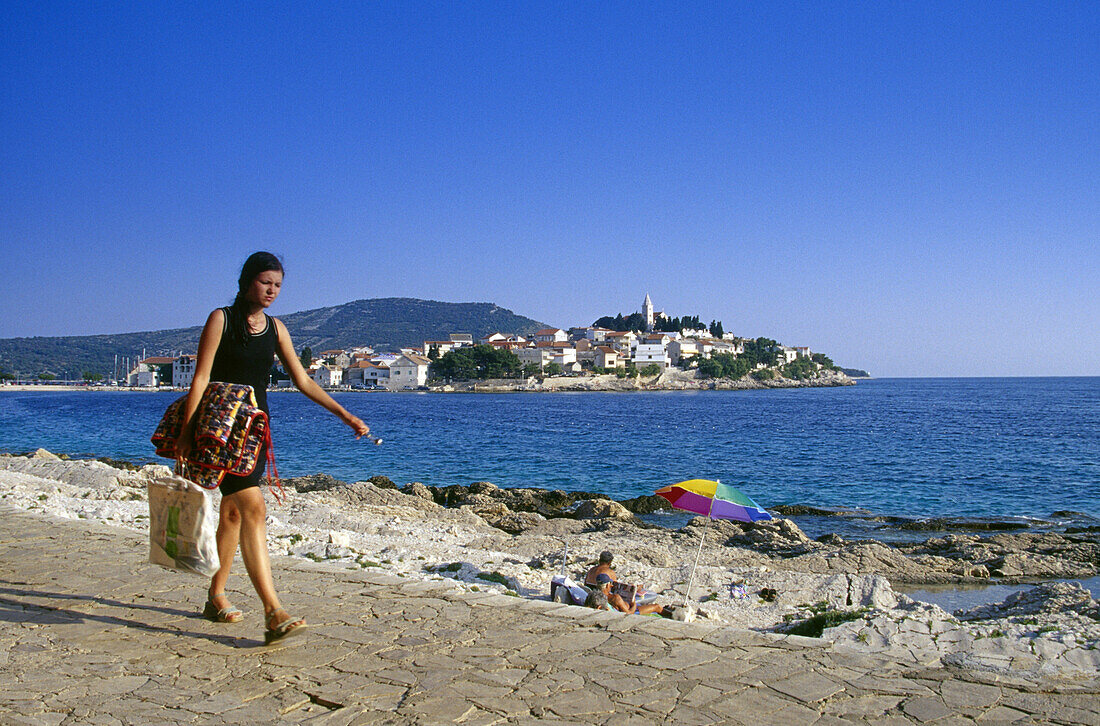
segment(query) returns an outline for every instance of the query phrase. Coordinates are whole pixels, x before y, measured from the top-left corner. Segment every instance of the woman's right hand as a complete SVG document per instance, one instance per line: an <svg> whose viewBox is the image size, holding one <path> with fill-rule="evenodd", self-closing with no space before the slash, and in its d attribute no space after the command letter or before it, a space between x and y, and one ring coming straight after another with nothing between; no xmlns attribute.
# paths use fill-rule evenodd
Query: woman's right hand
<svg viewBox="0 0 1100 726"><path fill-rule="evenodd" d="M185 428L180 434L175 443L177 459L182 460L187 460L193 446L193 435L191 431Z"/></svg>

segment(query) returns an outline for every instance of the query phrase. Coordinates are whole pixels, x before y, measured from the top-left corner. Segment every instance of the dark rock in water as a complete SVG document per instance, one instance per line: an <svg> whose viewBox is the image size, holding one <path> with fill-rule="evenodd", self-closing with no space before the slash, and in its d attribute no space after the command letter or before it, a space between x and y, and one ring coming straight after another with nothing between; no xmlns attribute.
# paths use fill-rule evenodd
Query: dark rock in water
<svg viewBox="0 0 1100 726"><path fill-rule="evenodd" d="M667 500L662 497L654 495L644 495L631 499L621 500L619 503L634 514L649 514L660 511L673 509Z"/></svg>
<svg viewBox="0 0 1100 726"><path fill-rule="evenodd" d="M1012 594L1001 603L985 605L966 611L959 611L954 614L965 621L1072 612L1095 619L1100 620L1100 605L1080 583L1048 582L1027 590Z"/></svg>
<svg viewBox="0 0 1100 726"><path fill-rule="evenodd" d="M1066 534L1070 534L1093 533L1100 532L1100 525L1089 525L1091 526L1068 527L1064 530Z"/></svg>
<svg viewBox="0 0 1100 726"><path fill-rule="evenodd" d="M338 479L330 475L321 473L285 479L281 480L284 486L291 486L299 492L326 491L345 486L347 486L347 482Z"/></svg>
<svg viewBox="0 0 1100 726"><path fill-rule="evenodd" d="M850 516L856 513L849 510L837 510L823 509L805 505L779 505L774 507L769 508L771 512L787 517L794 516Z"/></svg>
<svg viewBox="0 0 1100 726"><path fill-rule="evenodd" d="M820 543L839 546L845 544L845 540L841 536L834 533L829 533L817 537L815 541Z"/></svg>
<svg viewBox="0 0 1100 726"><path fill-rule="evenodd" d="M1031 528L1031 523L1025 520L1003 521L980 520L953 518L932 518L923 520L909 521L900 521L895 524L896 529L911 531L1010 531Z"/></svg>
<svg viewBox="0 0 1100 726"><path fill-rule="evenodd" d="M493 494L499 490L499 487L489 482L483 481L481 482L476 482L470 485L469 491L474 494Z"/></svg>
<svg viewBox="0 0 1100 726"><path fill-rule="evenodd" d="M1089 514L1070 510L1060 510L1051 513L1051 518L1060 519L1069 519L1090 520L1095 521L1097 518Z"/></svg>
<svg viewBox="0 0 1100 726"><path fill-rule="evenodd" d="M387 489L398 489L397 485L388 477L383 475L375 475L366 480L380 488Z"/></svg>

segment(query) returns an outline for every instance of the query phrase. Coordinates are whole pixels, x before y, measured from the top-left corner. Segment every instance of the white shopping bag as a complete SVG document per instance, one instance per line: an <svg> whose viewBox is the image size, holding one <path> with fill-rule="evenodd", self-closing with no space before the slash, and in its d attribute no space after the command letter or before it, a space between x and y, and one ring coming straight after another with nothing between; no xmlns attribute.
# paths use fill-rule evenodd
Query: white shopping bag
<svg viewBox="0 0 1100 726"><path fill-rule="evenodd" d="M220 568L216 539L217 519L211 497L203 488L177 475L159 477L148 484L148 498L150 510L150 562L168 568L210 577Z"/></svg>

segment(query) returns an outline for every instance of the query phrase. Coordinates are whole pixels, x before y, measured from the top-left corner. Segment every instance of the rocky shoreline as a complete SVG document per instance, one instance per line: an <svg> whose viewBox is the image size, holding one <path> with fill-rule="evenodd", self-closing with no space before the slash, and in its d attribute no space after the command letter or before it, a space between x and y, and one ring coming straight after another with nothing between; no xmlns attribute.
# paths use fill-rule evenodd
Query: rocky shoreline
<svg viewBox="0 0 1100 726"><path fill-rule="evenodd" d="M682 371L676 368L669 368L656 377L621 378L611 374L584 376L562 376L516 380L500 379L485 381L469 381L429 386L429 391L449 393L555 392L620 392L645 391L748 390L818 387L856 386L856 381L839 371L820 371L816 377L798 380L785 378L779 375L769 380L758 380L749 375L739 379L701 377L697 370Z"/></svg>
<svg viewBox="0 0 1100 726"><path fill-rule="evenodd" d="M1100 531L1092 526L1063 531L950 534L895 546L869 540L847 541L832 533L811 540L790 518L752 525L694 518L675 531L641 520L659 504L650 496L616 503L598 494L499 488L485 481L466 486L430 487L415 482L400 487L384 477L349 484L320 474L286 480L287 503L269 509L269 540L272 551L353 568L380 568L405 577L453 579L471 589L496 589L527 598L547 598L550 577L561 571L580 576L599 550L613 549L620 576L657 592L663 603L689 603L699 617L751 629L823 637L836 647L881 653L909 661L947 663L1001 672L1095 676L1100 670L1100 605L1082 585L1059 580L1096 577L1100 563ZM146 483L168 469L162 466L127 467L123 462L67 461L41 451L30 457L0 456L0 497L5 503L51 516L92 519L140 531L147 526ZM1042 580L1042 584L996 604L950 613L897 592L893 585L969 585ZM685 593L691 565L703 537L704 555L690 593Z"/></svg>

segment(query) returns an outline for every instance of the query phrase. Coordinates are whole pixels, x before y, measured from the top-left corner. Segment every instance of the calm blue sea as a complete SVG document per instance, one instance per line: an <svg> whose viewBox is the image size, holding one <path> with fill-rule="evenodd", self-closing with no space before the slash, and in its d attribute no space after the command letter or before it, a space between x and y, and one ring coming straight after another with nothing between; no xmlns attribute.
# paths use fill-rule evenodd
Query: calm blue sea
<svg viewBox="0 0 1100 726"><path fill-rule="evenodd" d="M360 393L336 394L342 404L365 420L385 442L381 447L355 441L335 418L296 392L270 394L277 460L283 477L323 472L351 482L382 473L400 484L415 480L434 485L464 484L484 480L506 487L529 486L600 492L618 499L651 493L658 487L688 478L716 478L739 487L763 506L798 503L825 508L848 508L886 517L1051 518L1054 512L1071 511L1087 516L1067 518L1079 522L1100 516L1100 378L1031 378L1023 379L884 379L861 381L854 387L763 391L466 395ZM179 393L0 391L0 451L19 452L41 447L57 452L145 461L154 460L148 438L164 409Z"/></svg>

